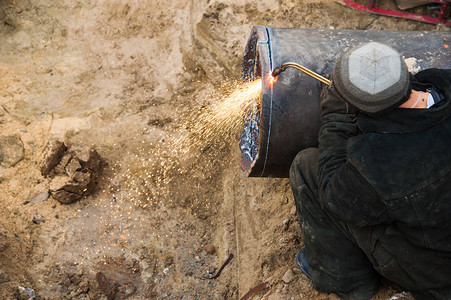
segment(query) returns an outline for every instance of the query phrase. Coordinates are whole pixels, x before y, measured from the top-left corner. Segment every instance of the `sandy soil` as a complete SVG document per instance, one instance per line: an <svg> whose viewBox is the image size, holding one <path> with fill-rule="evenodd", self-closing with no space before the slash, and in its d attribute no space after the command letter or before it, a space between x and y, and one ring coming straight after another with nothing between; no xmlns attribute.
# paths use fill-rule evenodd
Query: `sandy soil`
<svg viewBox="0 0 451 300"><path fill-rule="evenodd" d="M359 13L330 0L271 0L258 2L245 0L173 0L169 1L107 0L95 1L5 0L0 2L0 135L19 137L23 144L24 158L14 166L0 167L0 299L27 299L18 287L33 288L38 299L238 299L259 283L268 282L268 286L250 299L338 299L334 296L315 292L308 279L295 268L294 255L303 242L296 220L292 196L286 179L247 179L240 174L238 144L213 141L200 147L184 149L195 116L218 99L210 94L239 78L243 50L252 26L354 29L449 30L443 27ZM41 176L39 166L44 146L51 139L63 140L67 146L88 146L96 148L106 163L94 194L74 204L64 205L47 196L51 178ZM399 291L384 282L376 299L388 299ZM205 279L215 273L231 253L234 257L218 279ZM293 275L286 284L283 279L287 272ZM391 8L393 3L387 0L382 4Z"/></svg>

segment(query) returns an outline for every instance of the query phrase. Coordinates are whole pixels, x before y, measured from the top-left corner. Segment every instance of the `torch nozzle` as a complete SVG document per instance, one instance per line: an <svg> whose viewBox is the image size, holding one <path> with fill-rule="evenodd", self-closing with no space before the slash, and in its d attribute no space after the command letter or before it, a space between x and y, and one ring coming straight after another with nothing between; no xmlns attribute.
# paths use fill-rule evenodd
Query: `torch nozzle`
<svg viewBox="0 0 451 300"><path fill-rule="evenodd" d="M274 69L271 74L273 77L277 77L278 75L284 71L285 71L288 66L287 66L283 64L282 65Z"/></svg>
<svg viewBox="0 0 451 300"><path fill-rule="evenodd" d="M289 67L295 68L320 81L325 84L330 86L331 84L330 80L322 76L303 66L299 64L291 62L287 62L277 67L273 70L271 75L276 78L280 73L284 71Z"/></svg>

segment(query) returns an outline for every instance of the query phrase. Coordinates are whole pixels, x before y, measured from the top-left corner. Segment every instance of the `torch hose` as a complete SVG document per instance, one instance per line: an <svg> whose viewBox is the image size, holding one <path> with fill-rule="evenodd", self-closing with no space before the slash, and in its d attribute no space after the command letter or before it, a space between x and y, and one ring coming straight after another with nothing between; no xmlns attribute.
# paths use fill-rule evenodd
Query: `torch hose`
<svg viewBox="0 0 451 300"><path fill-rule="evenodd" d="M274 77L278 76L281 72L285 71L287 68L291 67L299 70L316 79L325 84L329 86L331 85L331 81L328 79L297 63L291 62L286 62L274 69L273 73L272 71L272 76Z"/></svg>

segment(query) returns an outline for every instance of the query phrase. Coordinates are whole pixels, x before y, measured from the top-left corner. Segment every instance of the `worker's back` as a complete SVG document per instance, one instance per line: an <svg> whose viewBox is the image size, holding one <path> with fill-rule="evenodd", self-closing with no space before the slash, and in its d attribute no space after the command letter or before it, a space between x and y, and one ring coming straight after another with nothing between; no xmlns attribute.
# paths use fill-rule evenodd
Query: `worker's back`
<svg viewBox="0 0 451 300"><path fill-rule="evenodd" d="M381 117L374 119L361 114L356 121L364 133L350 139L348 143L348 161L374 189L357 191L363 198L368 210L374 211L370 201L382 203L373 203L379 214L372 219L367 219L367 224L376 226L358 226L354 228L357 241L364 250L377 270L386 277L405 287L433 289L448 286L451 278L451 150L451 101L449 100L429 109L396 109ZM360 210L353 213L360 214L365 213Z"/></svg>

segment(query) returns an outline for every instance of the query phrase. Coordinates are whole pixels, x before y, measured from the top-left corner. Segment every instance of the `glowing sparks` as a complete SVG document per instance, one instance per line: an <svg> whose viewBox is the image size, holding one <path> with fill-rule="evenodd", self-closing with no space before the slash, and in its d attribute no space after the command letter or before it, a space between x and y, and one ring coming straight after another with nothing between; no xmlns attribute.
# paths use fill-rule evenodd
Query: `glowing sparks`
<svg viewBox="0 0 451 300"><path fill-rule="evenodd" d="M192 136L190 137L191 147L197 147L203 149L210 146L215 143L227 145L237 136L241 130L246 116L248 115L255 104L260 102L262 83L260 79L251 82L241 83L235 86L235 90L231 93L221 98L215 103L203 111L195 121L195 125L191 130Z"/></svg>
<svg viewBox="0 0 451 300"><path fill-rule="evenodd" d="M168 217L167 209L175 206L186 208L194 216L201 216L206 213L210 214L217 212L213 201L205 197L207 189L215 188L217 178L214 172L219 172L228 160L222 159L232 147L238 151L237 143L238 137L243 127L243 122L247 120L255 107L261 105L262 79L249 82L238 82L228 86L227 90L205 99L200 99L201 107L196 106L192 111L184 112L185 116L179 124L172 124L174 132L167 130L160 135L149 134L153 127L139 129L134 137L130 133L130 152L123 155L133 160L110 165L102 177L104 198L93 205L101 212L96 222L100 229L97 233L98 244L94 243L91 249L85 249L85 257L93 255L112 255L119 250L125 252L137 246L138 241L134 236L139 236L139 232L148 232L149 222L155 228L148 239L162 240L172 238L158 231L159 226L168 226L171 221ZM96 218L86 213L85 217ZM140 244L149 242L140 240ZM81 210L79 214L85 214Z"/></svg>

